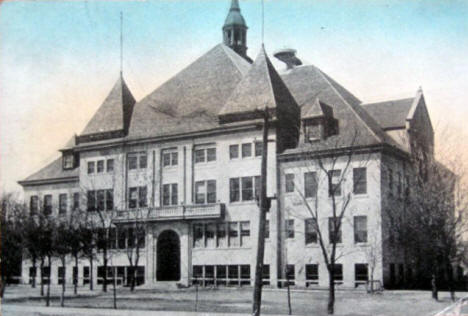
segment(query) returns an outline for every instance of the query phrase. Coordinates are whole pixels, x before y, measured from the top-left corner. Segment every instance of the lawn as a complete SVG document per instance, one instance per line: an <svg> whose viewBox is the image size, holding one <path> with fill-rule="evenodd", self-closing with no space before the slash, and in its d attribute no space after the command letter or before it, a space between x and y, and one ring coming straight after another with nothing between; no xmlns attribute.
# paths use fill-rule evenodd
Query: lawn
<svg viewBox="0 0 468 316"><path fill-rule="evenodd" d="M144 310L156 310L189 311L231 313L250 313L252 292L251 288L233 289L235 288L199 289L198 293L194 288L182 289L136 289L134 293L125 288L118 288L117 293L117 304L119 309ZM336 293L335 315L348 316L399 316L403 315L420 316L431 315L451 304L448 292L440 292L438 303L431 299L430 291L386 291L380 294L368 294L362 291L342 291ZM292 313L296 315L312 315L317 316L326 315L327 291L291 291ZM106 294L99 288L92 292L84 288L80 288L77 296L73 295L72 288L67 288L65 306L72 307L113 308L112 287ZM45 305L45 299L39 295L39 288L32 289L26 285L7 287L2 304L12 304ZM263 295L262 310L263 314L288 314L287 292L282 290L265 289ZM60 288L55 286L51 288L52 299L51 306L59 306L60 302L59 298ZM457 297L463 297L468 293L457 293ZM198 295L198 303L195 301Z"/></svg>

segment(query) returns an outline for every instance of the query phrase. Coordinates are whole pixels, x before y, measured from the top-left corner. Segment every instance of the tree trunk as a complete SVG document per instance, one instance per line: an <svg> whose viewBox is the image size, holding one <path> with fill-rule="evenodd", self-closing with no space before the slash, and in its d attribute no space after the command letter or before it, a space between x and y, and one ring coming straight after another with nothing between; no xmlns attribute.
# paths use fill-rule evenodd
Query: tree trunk
<svg viewBox="0 0 468 316"><path fill-rule="evenodd" d="M60 302L61 307L64 307L65 292L66 288L66 280L65 275L66 277L65 268L65 257L61 258L62 263L62 267L64 272L62 279L62 288Z"/></svg>
<svg viewBox="0 0 468 316"><path fill-rule="evenodd" d="M117 304L116 287L116 276L115 274L117 273L113 273L113 299L114 309L117 309Z"/></svg>
<svg viewBox="0 0 468 316"><path fill-rule="evenodd" d="M48 259L49 273L47 285L46 305L47 307L50 306L50 292L51 274L51 259L49 255Z"/></svg>
<svg viewBox="0 0 468 316"><path fill-rule="evenodd" d="M76 252L75 257L75 265L76 275L73 276L74 290L74 295L77 295L78 279L79 272L78 269L78 255Z"/></svg>
<svg viewBox="0 0 468 316"><path fill-rule="evenodd" d="M432 297L433 299L438 300L438 295L437 282L435 273L433 273L432 276L431 283Z"/></svg>
<svg viewBox="0 0 468 316"><path fill-rule="evenodd" d="M43 279L44 281L44 276L42 275L43 271L44 263L44 258L42 258L41 261L40 265L41 279L40 295L43 296L44 296L44 284Z"/></svg>
<svg viewBox="0 0 468 316"><path fill-rule="evenodd" d="M327 311L329 315L334 314L335 293L334 275L335 274L331 271L329 271L329 293Z"/></svg>
<svg viewBox="0 0 468 316"><path fill-rule="evenodd" d="M36 287L36 278L37 274L36 263L36 259L34 256L32 259L32 265L34 273L31 284L31 287L34 288Z"/></svg>
<svg viewBox="0 0 468 316"><path fill-rule="evenodd" d="M131 275L131 287L130 289L133 293L136 283L136 267L134 267Z"/></svg>
<svg viewBox="0 0 468 316"><path fill-rule="evenodd" d="M90 291L93 291L93 257L92 254L89 258L90 266L90 272L89 279L90 283L88 284L90 284L89 289L90 287Z"/></svg>
<svg viewBox="0 0 468 316"><path fill-rule="evenodd" d="M103 271L104 269L103 278L103 284L102 288L103 292L107 292L107 267L108 263L107 256L107 250L105 246L103 249Z"/></svg>

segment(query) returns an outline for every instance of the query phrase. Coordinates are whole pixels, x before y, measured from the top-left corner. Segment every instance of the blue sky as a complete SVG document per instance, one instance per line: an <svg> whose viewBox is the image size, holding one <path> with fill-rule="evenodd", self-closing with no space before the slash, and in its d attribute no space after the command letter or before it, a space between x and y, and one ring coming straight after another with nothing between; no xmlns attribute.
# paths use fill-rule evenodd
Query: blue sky
<svg viewBox="0 0 468 316"><path fill-rule="evenodd" d="M229 6L229 0L97 1L5 1L0 4L0 177L3 189L18 189L15 183L59 155L57 151L74 133L80 132L110 90L119 73L119 11L124 13L124 75L135 97L139 100L177 72L221 41L221 28ZM357 1L265 0L265 47L271 55L277 48L290 47L297 49L300 58L319 67L365 102L413 96L419 86L423 88L434 126L449 125L464 136L468 131L466 127L468 91L466 75L468 67L468 1ZM257 0L240 0L241 9L249 27L248 36L249 55L254 58L261 46L261 2ZM461 137L462 148L468 148L465 137Z"/></svg>

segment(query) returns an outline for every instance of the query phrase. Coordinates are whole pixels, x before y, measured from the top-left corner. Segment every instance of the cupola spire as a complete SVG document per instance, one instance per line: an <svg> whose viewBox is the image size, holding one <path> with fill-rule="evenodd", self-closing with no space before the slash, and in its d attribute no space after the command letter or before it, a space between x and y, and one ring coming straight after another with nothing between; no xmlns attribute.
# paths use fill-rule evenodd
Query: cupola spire
<svg viewBox="0 0 468 316"><path fill-rule="evenodd" d="M223 28L223 40L224 44L228 46L240 55L249 61L252 60L246 55L247 49L247 30L248 28L240 10L239 1L237 0L232 0L230 9L225 21Z"/></svg>

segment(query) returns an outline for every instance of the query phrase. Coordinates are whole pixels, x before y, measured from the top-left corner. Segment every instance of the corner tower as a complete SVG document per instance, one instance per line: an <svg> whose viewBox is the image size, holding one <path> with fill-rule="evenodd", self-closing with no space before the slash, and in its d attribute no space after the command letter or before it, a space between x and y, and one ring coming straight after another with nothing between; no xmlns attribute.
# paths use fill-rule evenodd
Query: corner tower
<svg viewBox="0 0 468 316"><path fill-rule="evenodd" d="M240 55L250 62L252 62L250 58L246 55L247 49L247 30L248 28L242 15L240 11L239 0L232 0L230 9L225 21L223 28L223 40L224 44L228 46Z"/></svg>

